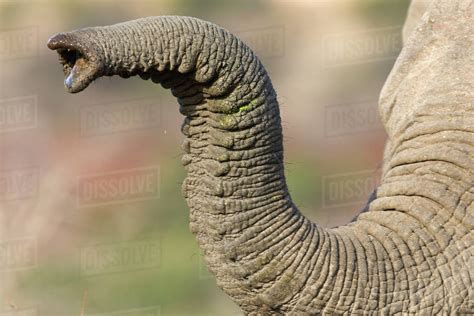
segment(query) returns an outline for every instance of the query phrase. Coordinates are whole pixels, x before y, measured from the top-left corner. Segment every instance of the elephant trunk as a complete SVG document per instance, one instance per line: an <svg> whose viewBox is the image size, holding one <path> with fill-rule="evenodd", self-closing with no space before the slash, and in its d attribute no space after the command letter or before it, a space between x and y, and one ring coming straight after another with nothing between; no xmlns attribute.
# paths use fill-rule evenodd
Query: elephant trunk
<svg viewBox="0 0 474 316"><path fill-rule="evenodd" d="M299 213L291 201L284 178L282 135L278 103L270 79L261 63L251 50L234 36L213 24L192 18L174 17L147 18L111 26L88 28L56 35L49 40L48 46L58 52L66 74L65 87L71 94L85 89L91 81L101 76L119 75L125 78L136 75L169 88L178 99L180 110L186 117L182 129L186 138L183 144L184 154L182 161L188 173L182 188L190 210L190 229L196 236L210 270L216 275L219 285L245 309L250 312L257 306L267 305L273 310L295 296L309 277L308 265L301 264L309 261L314 252L309 250L309 241L316 246L320 231ZM329 245L329 238L324 242Z"/></svg>
<svg viewBox="0 0 474 316"><path fill-rule="evenodd" d="M237 38L218 26L195 18L166 16L146 18L110 26L89 28L56 35L49 40L48 46L59 53L66 77L65 88L72 93L82 91L97 77L116 75L127 77L138 75L170 89L180 104L180 110L186 117L182 129L185 136L183 163L188 173L182 188L190 210L190 229L196 236L210 270L215 274L218 284L246 312L252 314L273 314L294 312L308 314L333 313L362 313L376 311L389 314L412 311L439 311L447 301L434 301L444 290L443 286L430 281L436 270L435 256L441 251L431 243L428 252L421 245L433 239L421 222L413 220L405 210L397 207L396 199L375 200L370 210L354 223L334 229L324 229L305 218L292 203L285 181L283 159L282 131L276 94L264 68L255 55ZM408 206L418 209L433 207L425 201ZM421 270L424 278L416 279ZM382 191L388 196L392 191Z"/></svg>

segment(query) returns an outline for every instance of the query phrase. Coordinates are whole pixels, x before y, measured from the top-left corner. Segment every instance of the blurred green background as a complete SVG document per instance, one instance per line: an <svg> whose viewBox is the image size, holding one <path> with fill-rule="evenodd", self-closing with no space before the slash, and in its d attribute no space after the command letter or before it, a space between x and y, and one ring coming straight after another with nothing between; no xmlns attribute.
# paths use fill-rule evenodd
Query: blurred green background
<svg viewBox="0 0 474 316"><path fill-rule="evenodd" d="M24 187L12 185L13 194L0 186L0 315L239 315L239 309L217 287L212 276L206 269L193 235L188 231L188 210L180 190L185 174L180 162L182 137L180 130L182 118L169 91L141 79L101 78L82 93L75 95L64 93L62 72L55 53L46 48L46 40L55 33L88 26L106 25L151 15L190 15L217 23L241 37L261 58L271 77L280 101L285 137L286 173L292 196L303 213L319 224L330 227L348 222L360 211L366 198L376 184L381 165L385 134L376 114L378 95L401 47L401 30L409 0L311 1L258 0L232 1L215 0L121 1L4 1L0 2L0 112L25 97L34 96L35 124L11 129L0 118L0 176L0 182L16 178L7 171L35 167L36 173L29 178L33 194L26 194ZM126 200L106 205L78 207L77 183L81 176L149 166L159 166L159 192L141 201ZM144 99L156 100L157 113L151 125L123 126L85 136L80 116L91 106L99 112L117 105L129 110ZM107 254L126 251L133 259L123 260L117 271L106 265ZM89 275L83 261L89 254L101 268ZM139 249L145 249L149 257L148 265L137 262ZM144 248L134 245L133 241L143 241Z"/></svg>

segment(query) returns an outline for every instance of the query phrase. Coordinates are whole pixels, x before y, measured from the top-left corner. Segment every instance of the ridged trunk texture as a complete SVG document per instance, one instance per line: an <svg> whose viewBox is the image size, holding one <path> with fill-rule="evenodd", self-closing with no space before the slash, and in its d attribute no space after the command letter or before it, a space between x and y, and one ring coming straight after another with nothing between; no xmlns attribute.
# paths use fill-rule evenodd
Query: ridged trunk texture
<svg viewBox="0 0 474 316"><path fill-rule="evenodd" d="M66 75L65 85L70 92L79 92L98 76L119 74L124 77L139 75L170 89L180 104L180 111L186 116L182 130L185 136L183 163L189 173L182 186L190 211L190 229L196 236L209 268L216 277L218 285L248 314L270 314L289 313L302 314L371 313L392 314L401 312L428 313L451 313L468 308L468 298L472 298L472 274L467 263L472 259L473 169L472 98L451 100L448 90L437 91L437 96L448 99L451 103L422 103L437 111L443 111L442 116L429 112L419 117L412 113L405 125L381 107L392 143L386 152L388 165L376 198L369 206L369 210L351 224L333 229L326 229L312 223L299 212L292 202L285 182L281 123L276 95L265 69L251 50L235 37L216 25L193 18L164 16L146 18L105 27L88 28L57 35L50 39L48 46L59 51ZM449 118L455 106L458 115L470 114L452 127ZM472 54L472 41L464 44Z"/></svg>

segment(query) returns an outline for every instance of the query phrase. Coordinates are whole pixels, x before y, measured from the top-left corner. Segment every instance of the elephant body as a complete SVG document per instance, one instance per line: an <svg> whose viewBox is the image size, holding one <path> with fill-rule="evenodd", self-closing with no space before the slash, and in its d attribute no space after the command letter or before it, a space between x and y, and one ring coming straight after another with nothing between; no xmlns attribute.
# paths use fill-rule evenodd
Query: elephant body
<svg viewBox="0 0 474 316"><path fill-rule="evenodd" d="M285 180L283 158L282 130L277 97L268 74L255 54L236 37L217 25L194 18L173 16L150 17L109 26L88 28L55 35L47 44L59 53L66 77L65 86L70 93L80 92L98 77L116 75L127 77L136 75L160 84L176 96L185 119L182 130L185 137L182 162L188 173L181 189L190 209L190 228L196 237L210 271L215 275L218 285L248 314L395 314L399 313L436 314L474 313L473 274L474 175L473 34L473 1L434 1L410 34L381 94L379 107L382 120L388 135L381 185L363 213L354 222L332 229L324 228L304 217L292 202Z"/></svg>

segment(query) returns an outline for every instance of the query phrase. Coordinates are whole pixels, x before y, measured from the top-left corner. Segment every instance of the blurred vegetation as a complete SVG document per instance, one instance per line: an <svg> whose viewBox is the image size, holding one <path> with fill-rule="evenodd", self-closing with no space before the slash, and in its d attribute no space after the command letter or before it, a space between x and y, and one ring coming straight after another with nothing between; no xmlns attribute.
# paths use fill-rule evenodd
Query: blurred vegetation
<svg viewBox="0 0 474 316"><path fill-rule="evenodd" d="M239 1L225 0L202 0L198 1L192 0L177 0L173 1L174 6L175 4L176 9L185 14L190 15L196 16L207 15L219 14L223 12L233 12L237 14L241 12L247 12L251 11L262 12L267 6L265 1L259 0L243 0Z"/></svg>
<svg viewBox="0 0 474 316"><path fill-rule="evenodd" d="M401 25L405 18L410 1L411 0L387 0L383 1L377 0L361 0L357 1L353 1L352 4L355 11L360 14L371 22L377 25L382 26L388 26Z"/></svg>
<svg viewBox="0 0 474 316"><path fill-rule="evenodd" d="M98 207L88 210L77 210L71 205L63 211L72 217L51 240L40 241L38 265L34 269L7 273L16 279L15 287L6 289L0 283L0 311L13 309L7 302L13 299L19 307L38 307L40 316L78 316L85 306L85 315L159 305L162 315L238 315L238 309L217 287L213 278L206 269L193 235L189 232L188 208L181 194L181 183L185 176L179 157L177 113L177 104L168 104L169 98L164 100L163 124L176 125L175 130L152 129L151 140L134 151L144 151L145 161L161 164L160 199L123 205ZM331 6L331 1L303 1L294 9L289 10L284 1L169 0L165 1L97 1L64 1L0 2L0 20L2 30L23 25L39 24L41 43L53 32L89 25L104 25L134 18L140 15L175 14L214 18L233 15L237 21L242 16L241 29L251 29L249 17L258 22L271 15L270 26L285 25L287 41L294 39L300 19L312 20L320 5ZM366 169L373 166L373 160L379 159L384 136L379 133L365 142L350 135L338 142L322 138L317 141L331 149L317 151L307 144L290 139L292 145L286 170L288 185L295 202L311 219L320 219L326 216L338 216L336 211L320 210L322 191L321 177L331 172ZM60 146L82 146L76 138L76 103L98 104L113 95L114 100L133 98L144 95L164 95L164 91L140 80L102 79L83 96L70 97L60 94L60 67L52 68L51 53L41 50L41 63L35 62L21 74L21 78L33 80L32 84L41 92L42 110L51 112L40 114L53 122L48 127L54 129L51 133ZM80 275L78 252L81 247L100 243L147 239L160 240L161 262L157 268L85 277ZM393 60L330 70L322 69L317 75L325 81L324 92L330 95L324 103L338 102L341 97L351 100L380 88L394 61ZM341 2L351 9L351 14L364 22L364 28L402 25L409 0L361 0ZM299 47L286 46L288 54L280 59L265 60L273 76L285 84L292 80L283 67L294 68L295 57L305 56L309 62L316 58L308 48L313 43L308 43ZM325 105L317 103L321 97L309 82L316 76L307 69L302 69L300 82L293 92L296 97L307 89L313 93L309 99L314 101L314 107ZM70 159L62 151L46 148L47 153L61 152L64 156L51 158L53 166L60 159ZM313 122L302 128L304 132L315 129L317 124ZM109 138L119 143L125 136L118 134ZM118 161L123 158L114 152L108 154ZM289 108L289 114L301 111L299 107ZM64 151L73 157L75 151L67 147ZM5 65L13 68L16 61L6 61ZM307 99L297 101L294 106L304 105ZM87 292L87 301L83 307L83 294ZM98 141L96 151L100 151L102 143ZM0 89L8 95L9 88ZM74 156L70 168L75 168ZM129 156L139 155L131 150ZM17 81L18 86L28 84ZM370 137L369 132L360 138ZM315 28L306 32L317 32Z"/></svg>

